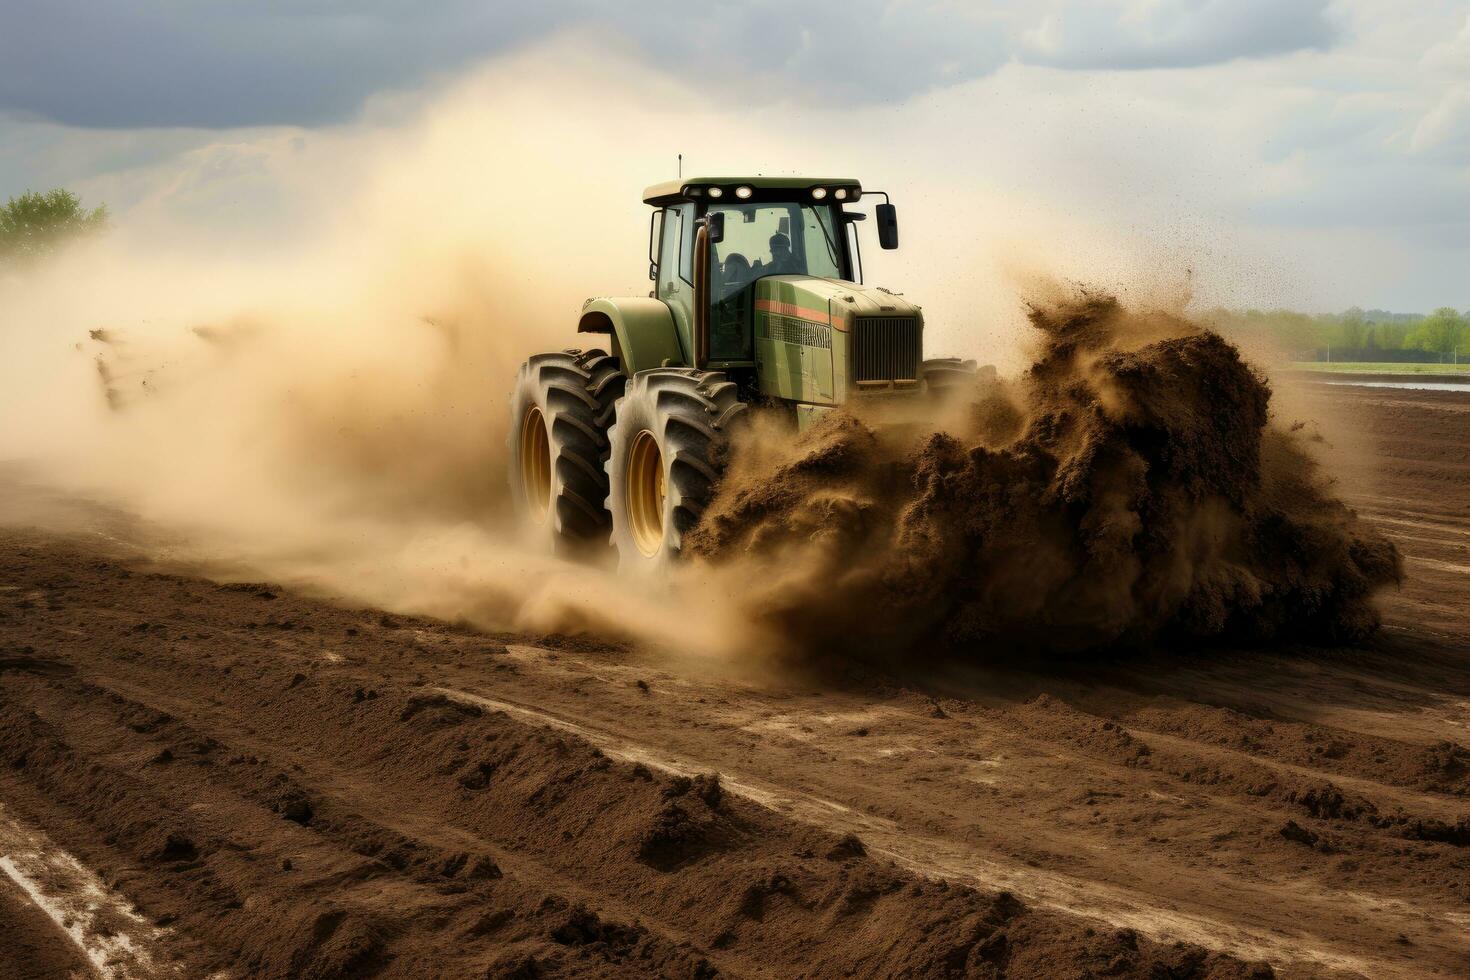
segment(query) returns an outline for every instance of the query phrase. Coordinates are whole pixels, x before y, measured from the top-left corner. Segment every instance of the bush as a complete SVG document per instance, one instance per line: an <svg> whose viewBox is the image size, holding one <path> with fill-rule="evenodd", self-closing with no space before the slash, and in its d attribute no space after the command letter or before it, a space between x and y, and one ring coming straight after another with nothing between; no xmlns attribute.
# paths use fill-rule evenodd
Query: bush
<svg viewBox="0 0 1470 980"><path fill-rule="evenodd" d="M106 228L108 218L106 205L89 210L83 207L78 196L64 189L57 189L46 193L28 192L10 199L0 210L0 261L13 262L48 254L65 241Z"/></svg>

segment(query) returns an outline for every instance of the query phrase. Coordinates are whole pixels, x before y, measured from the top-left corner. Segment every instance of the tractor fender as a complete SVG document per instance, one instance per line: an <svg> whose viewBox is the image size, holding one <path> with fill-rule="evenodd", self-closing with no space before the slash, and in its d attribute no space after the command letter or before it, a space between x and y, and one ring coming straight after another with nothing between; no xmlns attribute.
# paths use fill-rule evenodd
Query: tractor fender
<svg viewBox="0 0 1470 980"><path fill-rule="evenodd" d="M624 373L630 377L638 372L666 365L679 366L686 364L672 314L665 302L649 297L597 298L589 300L584 305L577 328L579 333L605 333L613 337L613 353L620 358Z"/></svg>

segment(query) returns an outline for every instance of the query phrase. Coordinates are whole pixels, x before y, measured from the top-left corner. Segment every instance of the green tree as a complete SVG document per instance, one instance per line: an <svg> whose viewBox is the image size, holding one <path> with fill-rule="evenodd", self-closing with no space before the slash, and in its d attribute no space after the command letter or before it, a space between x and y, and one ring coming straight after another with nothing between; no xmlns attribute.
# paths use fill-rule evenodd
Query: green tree
<svg viewBox="0 0 1470 980"><path fill-rule="evenodd" d="M1286 341L1292 349L1305 352L1326 346L1332 342L1331 325L1324 318L1290 310L1279 309L1269 314L1272 329L1276 335Z"/></svg>
<svg viewBox="0 0 1470 980"><path fill-rule="evenodd" d="M1466 320L1455 308L1445 307L1436 310L1420 321L1408 338L1412 344L1422 350L1447 356L1455 354L1464 344L1466 339Z"/></svg>
<svg viewBox="0 0 1470 980"><path fill-rule="evenodd" d="M1400 350L1405 349L1407 338L1412 328L1411 324L1407 323L1382 321L1375 324L1374 328L1378 347L1385 350Z"/></svg>
<svg viewBox="0 0 1470 980"><path fill-rule="evenodd" d="M45 193L28 191L9 200L0 211L0 260L12 261L44 255L69 239L100 230L106 226L109 217L105 205L89 210L84 207L77 195L64 189L58 189Z"/></svg>
<svg viewBox="0 0 1470 980"><path fill-rule="evenodd" d="M1357 350L1365 347L1368 330L1363 311L1359 308L1353 307L1343 313L1338 320L1337 329L1332 346L1350 350Z"/></svg>

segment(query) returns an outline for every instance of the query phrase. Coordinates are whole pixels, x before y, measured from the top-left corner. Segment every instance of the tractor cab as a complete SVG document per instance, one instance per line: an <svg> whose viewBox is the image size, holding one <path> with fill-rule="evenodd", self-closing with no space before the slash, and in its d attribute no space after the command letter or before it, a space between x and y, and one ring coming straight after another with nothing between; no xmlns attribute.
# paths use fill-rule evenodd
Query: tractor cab
<svg viewBox="0 0 1470 980"><path fill-rule="evenodd" d="M757 367L761 314L782 303L777 290L756 285L775 276L793 283L815 280L854 287L861 281L860 250L853 225L867 216L844 209L865 194L856 180L809 178L693 178L649 187L643 199L655 208L650 225L650 277L656 284L652 295L669 307L681 338L687 338L688 360L723 370ZM890 204L879 207L880 236L884 247L896 247L896 225Z"/></svg>

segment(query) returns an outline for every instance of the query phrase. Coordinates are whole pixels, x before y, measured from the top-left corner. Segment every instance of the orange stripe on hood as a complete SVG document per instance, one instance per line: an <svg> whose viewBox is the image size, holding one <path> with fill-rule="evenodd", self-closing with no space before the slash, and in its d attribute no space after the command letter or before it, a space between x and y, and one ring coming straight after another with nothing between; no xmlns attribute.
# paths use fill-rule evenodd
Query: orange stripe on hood
<svg viewBox="0 0 1470 980"><path fill-rule="evenodd" d="M759 311L794 317L831 326L840 331L846 332L846 319L843 315L832 316L826 311L773 300L756 300L756 307Z"/></svg>

